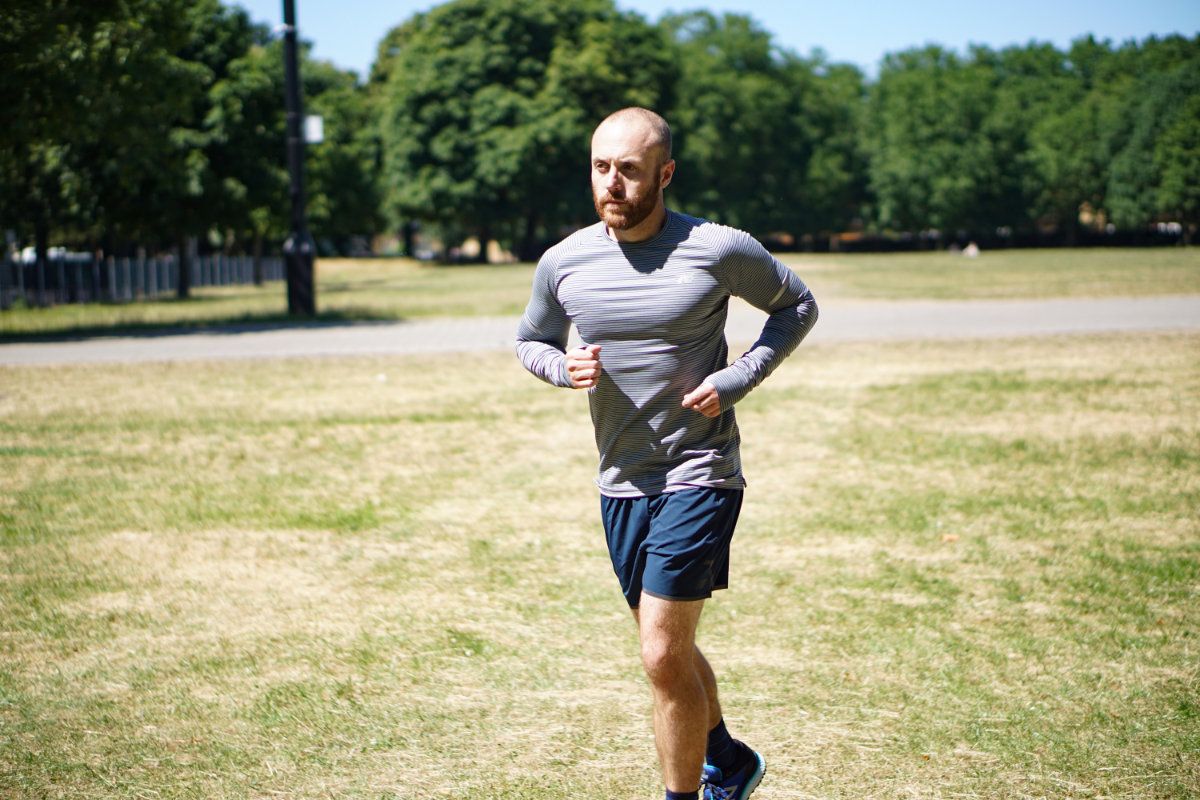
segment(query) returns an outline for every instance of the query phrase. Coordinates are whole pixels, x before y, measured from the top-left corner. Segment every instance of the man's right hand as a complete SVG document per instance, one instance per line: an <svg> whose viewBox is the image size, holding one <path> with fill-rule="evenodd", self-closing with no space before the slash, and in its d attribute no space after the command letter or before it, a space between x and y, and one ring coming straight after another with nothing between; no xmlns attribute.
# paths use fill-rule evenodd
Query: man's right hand
<svg viewBox="0 0 1200 800"><path fill-rule="evenodd" d="M566 368L573 388L586 389L595 386L601 373L601 363L598 357L602 346L585 344L566 352Z"/></svg>

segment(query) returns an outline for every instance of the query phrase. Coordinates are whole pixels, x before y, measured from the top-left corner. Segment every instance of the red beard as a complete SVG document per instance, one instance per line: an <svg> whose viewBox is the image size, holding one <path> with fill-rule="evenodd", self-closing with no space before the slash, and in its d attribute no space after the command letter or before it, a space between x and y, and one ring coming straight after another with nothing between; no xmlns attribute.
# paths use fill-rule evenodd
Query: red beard
<svg viewBox="0 0 1200 800"><path fill-rule="evenodd" d="M599 218L612 230L627 230L635 227L650 216L657 205L661 181L657 178L653 185L640 197L611 198L606 192L593 190L594 207ZM620 200L620 204L608 205L612 200Z"/></svg>

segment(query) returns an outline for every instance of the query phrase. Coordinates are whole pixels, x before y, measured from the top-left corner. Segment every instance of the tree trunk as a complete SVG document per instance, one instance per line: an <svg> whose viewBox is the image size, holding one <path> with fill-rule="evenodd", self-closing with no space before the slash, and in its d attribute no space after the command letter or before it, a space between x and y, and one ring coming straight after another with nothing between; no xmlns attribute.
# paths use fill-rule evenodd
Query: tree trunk
<svg viewBox="0 0 1200 800"><path fill-rule="evenodd" d="M45 216L40 216L35 224L36 274L36 304L40 307L47 306L46 289L46 273L49 267L48 252L49 226Z"/></svg>
<svg viewBox="0 0 1200 800"><path fill-rule="evenodd" d="M262 257L263 243L263 233L256 229L254 233L253 252L253 278L255 286L262 286L264 282L264 274Z"/></svg>
<svg viewBox="0 0 1200 800"><path fill-rule="evenodd" d="M403 255L411 258L415 258L415 242L416 224L410 220L403 223L401 232L403 243Z"/></svg>
<svg viewBox="0 0 1200 800"><path fill-rule="evenodd" d="M192 261L194 238L183 236L178 239L177 246L179 256L177 262L178 277L177 284L177 298L182 299L190 298Z"/></svg>
<svg viewBox="0 0 1200 800"><path fill-rule="evenodd" d="M486 226L482 226L478 231L479 251L476 262L480 264L488 264L488 244L491 238L491 233L490 228Z"/></svg>
<svg viewBox="0 0 1200 800"><path fill-rule="evenodd" d="M1069 219L1066 228L1066 238L1065 245L1068 247L1075 247L1078 240L1078 219Z"/></svg>
<svg viewBox="0 0 1200 800"><path fill-rule="evenodd" d="M518 258L523 261L534 261L540 254L536 253L537 245L537 237L538 215L532 208L526 216L522 238L518 254Z"/></svg>

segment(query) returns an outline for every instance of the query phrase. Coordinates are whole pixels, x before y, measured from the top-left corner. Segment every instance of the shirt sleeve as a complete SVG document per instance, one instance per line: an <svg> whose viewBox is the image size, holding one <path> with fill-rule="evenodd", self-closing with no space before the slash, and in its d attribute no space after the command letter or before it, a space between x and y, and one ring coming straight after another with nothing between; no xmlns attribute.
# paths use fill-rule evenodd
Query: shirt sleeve
<svg viewBox="0 0 1200 800"><path fill-rule="evenodd" d="M706 380L717 389L722 410L729 409L766 378L803 340L817 320L818 311L815 299L803 281L789 269L769 254L765 248L748 234L736 230L729 250L720 260L721 275L730 292L769 314L759 337L750 349L727 367L712 374Z"/></svg>
<svg viewBox="0 0 1200 800"><path fill-rule="evenodd" d="M570 319L557 299L555 281L556 265L548 253L539 262L535 271L530 299L517 331L516 352L524 367L537 377L555 386L570 388L571 383L566 371L565 353L570 327Z"/></svg>

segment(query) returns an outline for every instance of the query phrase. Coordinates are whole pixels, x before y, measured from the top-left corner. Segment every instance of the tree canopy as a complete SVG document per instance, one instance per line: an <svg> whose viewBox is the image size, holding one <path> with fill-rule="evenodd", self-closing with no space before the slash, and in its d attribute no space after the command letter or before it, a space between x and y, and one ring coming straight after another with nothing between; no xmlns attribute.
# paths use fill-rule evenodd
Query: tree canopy
<svg viewBox="0 0 1200 800"><path fill-rule="evenodd" d="M358 238L420 224L451 245L470 235L498 241L526 259L594 216L588 193L586 157L590 132L605 115L628 104L654 107L673 123L678 167L668 202L682 210L740 227L760 237L809 242L849 229L881 233L938 230L942 236L1056 236L1073 243L1086 210L1092 225L1136 232L1160 222L1182 222L1193 238L1200 222L1200 37L1173 36L1115 45L1084 36L1064 50L1044 43L960 53L934 45L887 54L875 79L818 51L801 55L780 47L750 16L699 11L667 15L653 23L606 0L451 0L401 22L383 36L367 80L301 53L305 108L325 118L325 141L307 149L310 228L322 250L348 252ZM6 124L0 127L0 227L44 247L51 237L106 251L168 247L189 236L226 249L276 247L286 234L288 209L281 44L240 8L214 0L9 0L0 11L0 92L6 99Z"/></svg>
<svg viewBox="0 0 1200 800"><path fill-rule="evenodd" d="M388 208L394 219L417 219L434 225L448 235L476 232L483 242L494 237L528 254L547 229L580 221L588 208L585 149L591 129L609 112L625 105L662 106L675 80L674 65L659 32L635 14L619 13L608 0L573 0L552 3L523 0L455 0L414 18L388 37L385 98L382 107L382 135Z"/></svg>
<svg viewBox="0 0 1200 800"><path fill-rule="evenodd" d="M105 0L78 4L54 0L15 0L0 12L0 85L8 102L5 126L0 127L0 223L22 235L36 232L41 243L52 229L56 235L113 252L133 245L168 246L187 236L214 237L228 247L265 235L279 239L286 214L286 157L283 134L284 106L281 47L241 9L212 0ZM366 99L353 74L307 58L302 68L311 109L326 113L332 146L312 148L314 236L335 242L377 230L376 145L359 131L370 131Z"/></svg>

